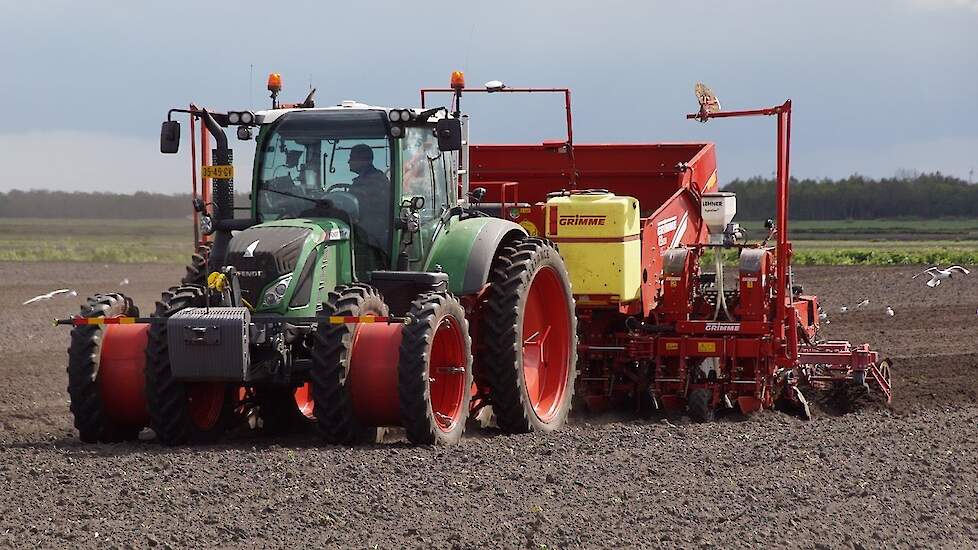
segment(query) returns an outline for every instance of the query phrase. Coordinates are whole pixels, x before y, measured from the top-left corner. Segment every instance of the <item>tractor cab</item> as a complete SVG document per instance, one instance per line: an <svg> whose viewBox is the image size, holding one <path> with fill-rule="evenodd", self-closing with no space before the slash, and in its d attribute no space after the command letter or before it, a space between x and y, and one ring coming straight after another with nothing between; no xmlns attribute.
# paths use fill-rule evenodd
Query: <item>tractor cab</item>
<svg viewBox="0 0 978 550"><path fill-rule="evenodd" d="M368 273L379 270L414 267L422 263L436 225L456 202L457 162L454 151L441 151L434 130L438 120L444 120L444 110L429 115L412 110L383 109L348 101L335 107L316 109L281 109L256 113L261 124L257 139L252 195L252 216L259 224L288 219L307 219L321 225L337 223L350 234L355 248L355 279L366 280Z"/></svg>

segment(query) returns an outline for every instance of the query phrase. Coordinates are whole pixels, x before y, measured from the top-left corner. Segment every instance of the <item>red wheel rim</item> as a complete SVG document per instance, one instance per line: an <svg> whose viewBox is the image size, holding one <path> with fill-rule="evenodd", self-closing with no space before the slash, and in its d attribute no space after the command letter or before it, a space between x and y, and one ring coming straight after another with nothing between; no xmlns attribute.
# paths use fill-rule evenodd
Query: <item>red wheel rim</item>
<svg viewBox="0 0 978 550"><path fill-rule="evenodd" d="M574 314L568 307L563 283L556 271L545 265L536 274L529 289L524 307L522 333L522 360L523 374L528 398L535 413L542 422L550 422L559 411L567 388L567 380L570 368L570 352L568 348L570 340L570 316Z"/></svg>
<svg viewBox="0 0 978 550"><path fill-rule="evenodd" d="M464 341L460 328L453 317L445 316L439 323L432 340L428 370L429 391L431 411L437 427L443 432L451 432L460 420L465 393L470 390L466 385L466 363L464 349Z"/></svg>
<svg viewBox="0 0 978 550"><path fill-rule="evenodd" d="M311 420L315 419L314 412L314 402L312 398L310 384L307 382L295 390L294 395L295 402L299 411L307 418Z"/></svg>
<svg viewBox="0 0 978 550"><path fill-rule="evenodd" d="M226 384L218 382L191 383L187 387L188 410L191 420L195 427L201 430L208 430L216 426L224 409L226 396Z"/></svg>

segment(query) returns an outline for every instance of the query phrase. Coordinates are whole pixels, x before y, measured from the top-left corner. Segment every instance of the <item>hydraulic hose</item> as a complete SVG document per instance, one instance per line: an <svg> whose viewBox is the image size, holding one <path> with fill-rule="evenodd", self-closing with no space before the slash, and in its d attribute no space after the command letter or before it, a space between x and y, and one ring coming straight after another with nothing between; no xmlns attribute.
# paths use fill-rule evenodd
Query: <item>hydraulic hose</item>
<svg viewBox="0 0 978 550"><path fill-rule="evenodd" d="M724 320L730 320L731 316L726 305L725 300L722 248L714 248L715 258L715 263L717 295L716 306L713 317L713 321L719 320L719 315L722 310L724 316Z"/></svg>

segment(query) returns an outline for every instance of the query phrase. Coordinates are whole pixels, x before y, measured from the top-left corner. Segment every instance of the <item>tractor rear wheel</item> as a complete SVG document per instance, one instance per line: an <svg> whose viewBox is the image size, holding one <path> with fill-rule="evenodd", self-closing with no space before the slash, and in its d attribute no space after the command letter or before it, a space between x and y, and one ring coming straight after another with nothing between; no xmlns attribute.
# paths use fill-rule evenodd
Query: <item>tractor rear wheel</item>
<svg viewBox="0 0 978 550"><path fill-rule="evenodd" d="M315 337L312 356L313 364L310 374L311 380L311 396L314 403L314 413L323 436L328 443L344 445L376 442L378 431L376 427L363 426L356 416L350 392L349 381L351 354L359 324L331 324L319 323ZM376 289L366 284L353 284L346 286L339 286L329 293L320 317L341 316L345 317L374 316L389 316L389 309Z"/></svg>
<svg viewBox="0 0 978 550"><path fill-rule="evenodd" d="M492 266L488 301L481 338L486 352L480 361L491 390L491 401L499 428L510 433L556 430L563 425L569 415L576 376L577 341L575 308L566 267L555 245L547 240L532 237L518 240L502 248Z"/></svg>
<svg viewBox="0 0 978 550"><path fill-rule="evenodd" d="M168 445L177 445L187 443L206 443L215 441L229 425L234 415L234 406L237 400L237 386L223 382L186 382L175 380L172 376L168 345L168 331L165 322L151 325L146 352L146 397L152 427L161 443ZM153 317L168 317L187 307L201 307L205 305L205 288L193 285L186 285L166 291L157 305Z"/></svg>
<svg viewBox="0 0 978 550"><path fill-rule="evenodd" d="M191 259L191 263L186 266L186 275L181 279L181 283L185 285L195 285L206 286L208 274L208 260L211 249L211 243L205 243L198 246Z"/></svg>
<svg viewBox="0 0 978 550"><path fill-rule="evenodd" d="M715 418L715 411L713 407L713 390L708 388L698 388L690 392L687 402L687 411L690 418L696 422L703 423L713 422Z"/></svg>
<svg viewBox="0 0 978 550"><path fill-rule="evenodd" d="M79 432L79 438L85 443L114 442L135 439L142 426L126 425L114 420L106 410L99 383L99 371L102 340L105 332L100 325L85 325L76 327L71 331L67 370L70 401L70 409L74 417L74 424ZM87 299L86 304L81 306L80 315L87 318L131 316L138 317L139 313L131 298L121 294L97 294Z"/></svg>
<svg viewBox="0 0 978 550"><path fill-rule="evenodd" d="M463 434L472 394L472 360L470 335L464 309L455 297L447 293L428 293L414 300L408 317L412 321L403 327L398 366L398 391L402 420L409 440L414 443L447 445L457 443Z"/></svg>

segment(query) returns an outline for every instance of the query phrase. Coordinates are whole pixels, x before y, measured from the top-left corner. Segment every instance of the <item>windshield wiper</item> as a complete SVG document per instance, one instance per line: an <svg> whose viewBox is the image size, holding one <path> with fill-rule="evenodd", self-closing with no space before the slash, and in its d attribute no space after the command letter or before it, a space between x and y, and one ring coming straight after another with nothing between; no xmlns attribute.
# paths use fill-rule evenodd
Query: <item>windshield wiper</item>
<svg viewBox="0 0 978 550"><path fill-rule="evenodd" d="M270 192L290 197L302 199L312 202L318 206L321 206L329 208L333 208L334 206L333 202L329 199L325 198L314 198L296 194L286 192L268 188L262 188L261 191Z"/></svg>

